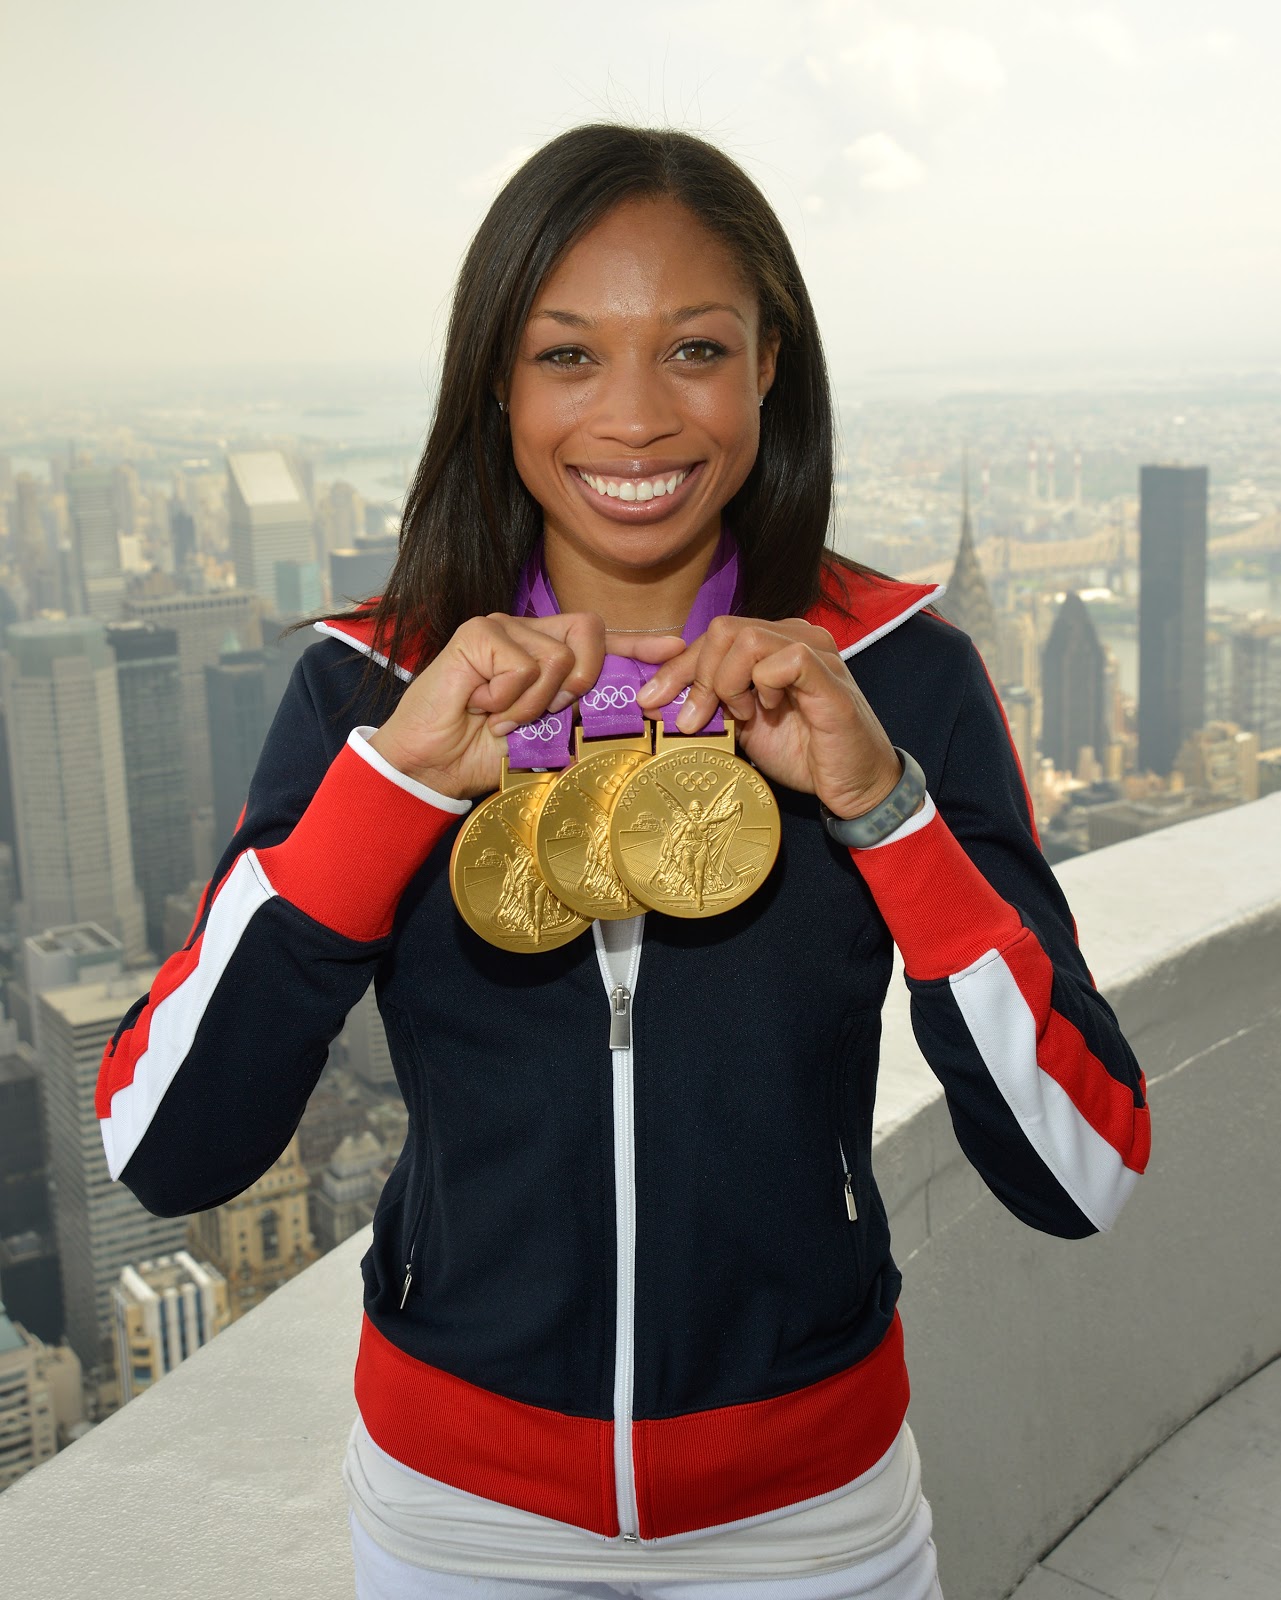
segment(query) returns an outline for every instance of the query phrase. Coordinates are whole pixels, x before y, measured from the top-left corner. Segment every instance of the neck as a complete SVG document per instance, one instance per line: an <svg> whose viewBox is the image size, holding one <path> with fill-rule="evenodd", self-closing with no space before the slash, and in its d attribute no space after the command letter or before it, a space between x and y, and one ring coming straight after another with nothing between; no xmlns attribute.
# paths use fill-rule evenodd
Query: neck
<svg viewBox="0 0 1281 1600"><path fill-rule="evenodd" d="M720 537L720 520L718 515L682 551L653 566L637 568L610 562L566 539L550 526L544 529L544 558L547 574L561 612L588 611L600 614L608 628L621 631L681 631L709 568Z"/></svg>

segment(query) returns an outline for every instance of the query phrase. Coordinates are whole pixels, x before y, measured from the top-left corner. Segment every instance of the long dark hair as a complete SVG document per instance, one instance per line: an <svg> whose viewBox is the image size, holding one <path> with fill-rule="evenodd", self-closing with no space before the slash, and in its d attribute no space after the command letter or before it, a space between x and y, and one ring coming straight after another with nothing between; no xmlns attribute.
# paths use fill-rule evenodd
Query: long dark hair
<svg viewBox="0 0 1281 1600"><path fill-rule="evenodd" d="M509 609L520 571L542 529L542 510L516 473L505 415L494 398L513 370L520 337L541 285L572 245L619 202L636 196L674 198L724 241L757 297L761 335L780 334L775 376L763 411L759 452L747 479L724 510L740 549L743 614L768 618L801 614L829 590L821 578L832 501L833 423L827 371L811 302L786 234L766 198L742 169L719 149L689 133L592 123L572 129L543 146L508 180L485 216L464 258L454 293L435 416L404 507L398 557L380 598L356 611L374 619L379 649L395 661L438 650L468 617Z"/></svg>

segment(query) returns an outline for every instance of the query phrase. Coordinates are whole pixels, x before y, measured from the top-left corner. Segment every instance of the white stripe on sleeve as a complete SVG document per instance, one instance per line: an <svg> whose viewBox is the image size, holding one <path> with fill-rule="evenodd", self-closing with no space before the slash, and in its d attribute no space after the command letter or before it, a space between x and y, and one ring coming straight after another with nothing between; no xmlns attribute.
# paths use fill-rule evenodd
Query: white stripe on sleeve
<svg viewBox="0 0 1281 1600"><path fill-rule="evenodd" d="M203 932L197 966L154 1008L146 1048L134 1066L133 1080L113 1093L108 1117L99 1121L111 1180L116 1181L139 1144L174 1076L189 1052L212 995L253 914L276 894L252 850L240 857L216 894Z"/></svg>
<svg viewBox="0 0 1281 1600"><path fill-rule="evenodd" d="M1039 1067L1036 1056L1037 1024L1033 1013L1006 962L993 950L949 979L953 995L987 1069L1039 1157L1090 1222L1101 1231L1110 1230L1139 1176L1125 1166L1118 1152L1083 1117L1059 1083Z"/></svg>

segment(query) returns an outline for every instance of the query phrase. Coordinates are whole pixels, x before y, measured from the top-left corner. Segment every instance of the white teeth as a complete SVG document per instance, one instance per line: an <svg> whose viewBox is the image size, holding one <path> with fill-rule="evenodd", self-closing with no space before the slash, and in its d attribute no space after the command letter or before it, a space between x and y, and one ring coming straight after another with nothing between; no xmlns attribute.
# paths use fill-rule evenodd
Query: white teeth
<svg viewBox="0 0 1281 1600"><path fill-rule="evenodd" d="M600 496L620 499L627 502L646 502L653 498L672 494L688 475L688 471L681 471L664 478L614 480L591 474L579 469L579 476Z"/></svg>

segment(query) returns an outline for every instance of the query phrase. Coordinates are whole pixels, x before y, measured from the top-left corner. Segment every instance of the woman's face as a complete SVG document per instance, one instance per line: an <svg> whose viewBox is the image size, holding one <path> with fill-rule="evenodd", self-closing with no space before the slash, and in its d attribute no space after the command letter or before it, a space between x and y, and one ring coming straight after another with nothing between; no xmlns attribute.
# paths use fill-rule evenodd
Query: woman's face
<svg viewBox="0 0 1281 1600"><path fill-rule="evenodd" d="M514 460L524 484L543 508L547 536L603 572L669 567L716 537L721 509L744 483L758 452L761 398L772 383L778 337L760 339L756 295L743 281L726 246L679 203L666 198L623 201L574 245L543 285L522 335L507 395Z"/></svg>

